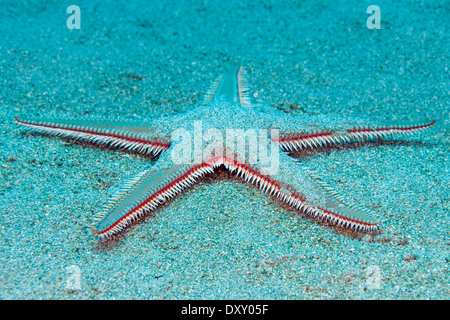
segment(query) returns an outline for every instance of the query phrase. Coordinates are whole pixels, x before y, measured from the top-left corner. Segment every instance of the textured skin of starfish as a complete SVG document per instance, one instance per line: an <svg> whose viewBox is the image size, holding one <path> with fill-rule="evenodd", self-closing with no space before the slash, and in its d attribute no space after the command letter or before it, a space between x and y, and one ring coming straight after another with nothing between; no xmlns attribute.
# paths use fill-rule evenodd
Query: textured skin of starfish
<svg viewBox="0 0 450 320"><path fill-rule="evenodd" d="M119 121L38 119L16 119L17 123L39 133L78 140L99 146L104 145L140 154L157 160L150 170L143 172L126 184L97 217L91 229L100 239L109 239L163 205L207 176L220 177L219 172L226 172L236 178L253 185L289 208L322 223L353 232L377 232L380 222L363 209L348 203L330 187L320 180L319 175L300 165L298 160L291 158L292 153L308 150L322 151L325 147L344 145L355 142L376 140L397 135L405 135L422 131L434 125L434 121L425 124L380 126L367 120L319 116L309 116L295 117L283 114L261 112L258 107L250 102L244 70L238 67L234 67L214 82L203 103L183 113L154 119L147 123Z"/></svg>

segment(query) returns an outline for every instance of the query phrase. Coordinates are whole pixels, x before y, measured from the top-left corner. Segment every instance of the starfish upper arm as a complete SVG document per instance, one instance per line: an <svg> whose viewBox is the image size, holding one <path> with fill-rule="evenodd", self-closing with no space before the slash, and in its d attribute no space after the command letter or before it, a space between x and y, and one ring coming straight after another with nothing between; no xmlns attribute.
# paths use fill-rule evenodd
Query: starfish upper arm
<svg viewBox="0 0 450 320"><path fill-rule="evenodd" d="M333 130L328 130L288 134L280 137L274 141L283 150L289 152L294 152L309 148L312 149L325 146L340 145L351 142L362 141L369 141L387 137L394 135L399 135L410 134L425 130L436 124L434 120L432 122L423 124L406 126L365 127L350 128L341 133L334 132Z"/></svg>
<svg viewBox="0 0 450 320"><path fill-rule="evenodd" d="M144 124L135 122L124 122L88 120L61 120L39 119L20 119L16 116L15 121L19 124L37 132L86 142L99 146L109 146L139 153L148 156L155 157L170 147L170 143L163 139L151 136L151 132Z"/></svg>

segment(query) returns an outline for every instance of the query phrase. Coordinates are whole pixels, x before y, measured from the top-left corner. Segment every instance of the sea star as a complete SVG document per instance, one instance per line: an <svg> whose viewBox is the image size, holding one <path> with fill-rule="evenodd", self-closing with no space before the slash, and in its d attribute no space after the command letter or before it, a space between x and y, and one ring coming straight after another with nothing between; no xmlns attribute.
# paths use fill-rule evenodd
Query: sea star
<svg viewBox="0 0 450 320"><path fill-rule="evenodd" d="M419 125L379 127L370 122L358 120L352 122L360 127L347 126L348 120L319 116L294 117L286 114L264 113L250 102L244 68L234 67L215 81L206 96L204 103L181 114L154 119L147 123L122 121L31 119L16 119L17 123L38 132L82 141L97 145L104 145L135 152L147 157L158 158L152 170L147 170L125 185L120 193L112 199L108 206L97 218L91 229L100 239L107 239L117 234L128 226L156 209L207 175L216 175L220 171L224 171L260 188L264 192L293 209L325 224L357 232L372 232L378 230L380 222L373 218L367 211L346 203L337 193L319 179L316 174L301 166L291 156L293 152L305 150L318 150L322 147L342 145L358 141L376 140L396 134L409 134L429 128L434 122Z"/></svg>

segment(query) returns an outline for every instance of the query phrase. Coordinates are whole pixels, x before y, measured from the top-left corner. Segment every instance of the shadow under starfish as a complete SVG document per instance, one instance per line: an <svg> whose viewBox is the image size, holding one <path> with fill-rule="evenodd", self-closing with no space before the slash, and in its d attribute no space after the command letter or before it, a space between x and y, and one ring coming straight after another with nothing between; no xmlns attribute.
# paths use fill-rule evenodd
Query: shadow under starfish
<svg viewBox="0 0 450 320"><path fill-rule="evenodd" d="M127 183L98 217L90 230L101 239L119 239L127 227L152 215L156 210L199 182L214 178L235 178L258 187L284 207L297 211L325 225L330 226L347 235L378 232L380 223L365 210L348 203L329 186L321 181L317 174L299 165L299 156L309 152L316 152L376 141L395 135L410 134L425 130L434 125L434 121L424 124L402 126L398 125L380 126L364 119L352 119L353 126L348 126L349 119L326 116L310 116L294 117L283 114L261 112L250 103L244 69L235 66L214 82L203 103L184 113L152 119L147 123L125 121L34 119L16 119L17 123L39 133L85 142L98 146L106 146L135 153L157 160L151 168Z"/></svg>

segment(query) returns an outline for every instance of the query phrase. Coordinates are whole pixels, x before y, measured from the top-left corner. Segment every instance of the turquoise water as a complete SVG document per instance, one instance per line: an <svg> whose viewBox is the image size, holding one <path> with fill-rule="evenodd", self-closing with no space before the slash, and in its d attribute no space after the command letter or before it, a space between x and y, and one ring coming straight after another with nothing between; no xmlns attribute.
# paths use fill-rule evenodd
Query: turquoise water
<svg viewBox="0 0 450 320"><path fill-rule="evenodd" d="M81 11L81 29L68 30L66 8L74 3L66 1L2 1L0 25L0 117L2 124L0 139L0 298L7 299L449 299L449 99L449 5L447 1L339 1L329 2L307 1L152 1L147 4L130 1L77 1ZM406 141L325 153L298 159L321 174L321 178L346 197L372 212L382 223L382 234L374 238L351 239L283 208L251 186L222 179L198 185L157 212L156 216L132 228L121 240L104 246L87 231L94 217L126 180L155 165L135 155L92 148L28 133L14 123L14 116L147 120L182 113L201 101L211 82L235 62L247 67L251 101L266 106L267 113L283 112L294 117L319 115L387 121L416 123L436 119L435 127L422 134L401 139ZM381 29L368 30L366 8L374 3L381 8Z"/></svg>

